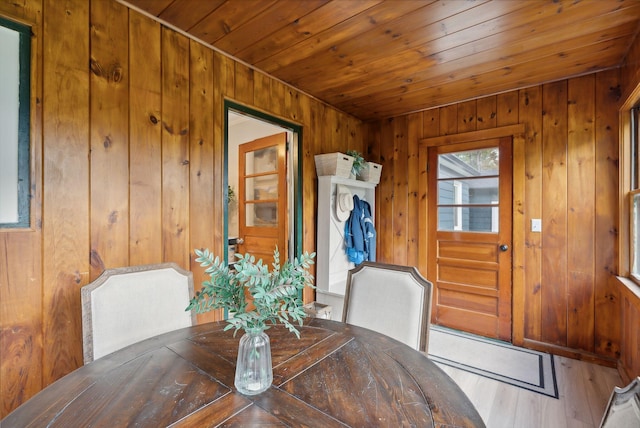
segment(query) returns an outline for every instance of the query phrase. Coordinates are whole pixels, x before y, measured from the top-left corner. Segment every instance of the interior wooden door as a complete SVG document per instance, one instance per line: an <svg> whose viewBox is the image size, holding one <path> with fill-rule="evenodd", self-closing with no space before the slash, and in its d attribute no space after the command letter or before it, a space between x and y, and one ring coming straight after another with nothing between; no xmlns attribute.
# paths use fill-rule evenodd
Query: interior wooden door
<svg viewBox="0 0 640 428"><path fill-rule="evenodd" d="M511 341L512 288L511 277L512 256L511 249L512 225L512 144L511 137L468 143L430 147L428 154L428 171L429 195L435 195L429 198L429 241L428 279L434 283L433 323L507 341Z"/></svg>
<svg viewBox="0 0 640 428"><path fill-rule="evenodd" d="M238 190L239 236L237 252L242 253L249 253L270 266L273 261L273 253L277 245L282 263L286 259L288 253L287 220L288 222L287 203L286 164L286 133L281 133L252 141L239 146Z"/></svg>

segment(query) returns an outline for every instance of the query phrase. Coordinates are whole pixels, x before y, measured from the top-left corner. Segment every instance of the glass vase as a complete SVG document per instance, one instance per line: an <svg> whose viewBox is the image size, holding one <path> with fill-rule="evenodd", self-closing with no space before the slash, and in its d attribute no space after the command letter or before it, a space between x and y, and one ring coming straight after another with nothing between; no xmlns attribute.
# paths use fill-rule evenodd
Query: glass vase
<svg viewBox="0 0 640 428"><path fill-rule="evenodd" d="M239 343L235 377L235 387L241 393L247 395L253 395L258 394L268 389L271 385L273 381L272 362L271 357L270 340L263 328L253 328L246 330Z"/></svg>

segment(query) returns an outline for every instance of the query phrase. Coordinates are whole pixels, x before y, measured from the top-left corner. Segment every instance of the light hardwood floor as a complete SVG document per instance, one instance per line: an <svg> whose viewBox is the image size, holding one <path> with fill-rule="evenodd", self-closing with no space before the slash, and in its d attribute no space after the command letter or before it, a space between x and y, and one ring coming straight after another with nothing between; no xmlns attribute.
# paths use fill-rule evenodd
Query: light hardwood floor
<svg viewBox="0 0 640 428"><path fill-rule="evenodd" d="M554 356L559 399L550 397L460 370L438 364L459 385L476 407L488 428L551 428L576 427L581 428L598 427L614 386L624 386L616 369L562 357Z"/></svg>

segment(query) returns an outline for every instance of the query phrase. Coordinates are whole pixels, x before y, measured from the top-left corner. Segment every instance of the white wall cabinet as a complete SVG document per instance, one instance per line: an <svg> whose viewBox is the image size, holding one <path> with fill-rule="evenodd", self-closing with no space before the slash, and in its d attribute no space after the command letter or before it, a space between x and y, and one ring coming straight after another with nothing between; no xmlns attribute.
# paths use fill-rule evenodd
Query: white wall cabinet
<svg viewBox="0 0 640 428"><path fill-rule="evenodd" d="M344 238L345 221L340 221L336 215L336 185L343 185L347 187L352 195L356 195L370 204L372 217L375 225L375 188L377 184L334 176L319 176L318 181L318 197L316 275L316 302L332 305L331 319L341 321L342 315L347 272L355 266L346 256Z"/></svg>

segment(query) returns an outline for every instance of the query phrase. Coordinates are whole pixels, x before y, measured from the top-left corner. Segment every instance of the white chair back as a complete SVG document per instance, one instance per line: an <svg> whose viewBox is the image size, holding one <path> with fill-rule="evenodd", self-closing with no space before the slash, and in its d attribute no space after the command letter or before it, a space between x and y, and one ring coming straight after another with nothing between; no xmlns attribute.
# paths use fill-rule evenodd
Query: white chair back
<svg viewBox="0 0 640 428"><path fill-rule="evenodd" d="M640 377L636 377L630 384L623 388L615 387L603 416L600 427L603 428L640 427Z"/></svg>
<svg viewBox="0 0 640 428"><path fill-rule="evenodd" d="M181 268L174 263L159 264L107 269L95 281L81 288L84 360L85 364L139 341L164 333L195 324L195 312L185 311L193 294L193 278L192 273Z"/></svg>
<svg viewBox="0 0 640 428"><path fill-rule="evenodd" d="M430 316L431 312L432 284L421 275L414 267L368 262L364 262L348 272L343 314L343 322L373 330L391 337L402 342L421 352L427 352Z"/></svg>

